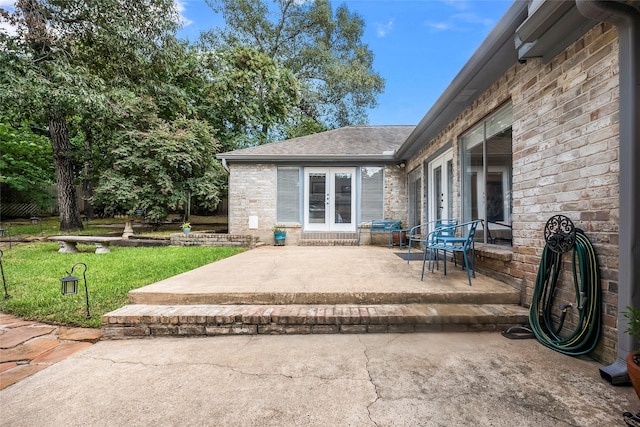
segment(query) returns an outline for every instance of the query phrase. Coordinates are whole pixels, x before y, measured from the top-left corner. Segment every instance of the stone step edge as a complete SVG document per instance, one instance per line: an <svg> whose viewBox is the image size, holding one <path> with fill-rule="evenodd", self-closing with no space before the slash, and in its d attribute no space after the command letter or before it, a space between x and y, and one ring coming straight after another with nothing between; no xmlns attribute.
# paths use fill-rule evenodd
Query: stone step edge
<svg viewBox="0 0 640 427"><path fill-rule="evenodd" d="M358 246L357 240L353 239L301 239L297 242L299 246Z"/></svg>
<svg viewBox="0 0 640 427"><path fill-rule="evenodd" d="M204 305L172 306L130 305L106 314L102 318L103 339L116 339L152 336L205 336L239 334L294 334L349 333L437 332L493 331L528 322L528 309L517 305L487 304L480 305L468 304L409 304L405 305L322 305L258 306L236 305L226 306Z"/></svg>

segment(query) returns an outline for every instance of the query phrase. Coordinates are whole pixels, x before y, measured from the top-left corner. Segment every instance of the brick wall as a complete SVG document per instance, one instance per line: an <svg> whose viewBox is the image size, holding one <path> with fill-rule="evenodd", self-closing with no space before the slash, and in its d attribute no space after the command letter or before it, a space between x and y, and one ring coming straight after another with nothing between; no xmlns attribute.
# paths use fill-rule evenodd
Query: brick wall
<svg viewBox="0 0 640 427"><path fill-rule="evenodd" d="M229 234L235 234L244 235L248 234L258 237L260 241L270 244L274 244L273 228L276 223L276 204L277 170L276 166L272 164L230 164L229 189ZM250 216L256 216L258 220L258 229L249 229L249 222Z"/></svg>
<svg viewBox="0 0 640 427"><path fill-rule="evenodd" d="M385 219L396 220L401 220L403 225L406 226L408 222L408 210L407 173L406 168L400 168L395 165L390 165L385 167L384 198L384 209Z"/></svg>
<svg viewBox="0 0 640 427"><path fill-rule="evenodd" d="M229 182L229 234L252 235L258 237L260 241L270 245L274 243L272 228L276 223L277 177L277 166L272 164L231 164ZM385 167L384 190L384 217L390 219L398 219L407 224L407 182L405 169L398 167L394 164ZM297 223L278 223L277 225L287 231L286 245L297 245L302 233L302 225ZM249 216L258 216L258 229L249 229Z"/></svg>
<svg viewBox="0 0 640 427"><path fill-rule="evenodd" d="M616 30L608 24L598 24L582 38L547 64L537 61L528 62L513 85L514 123L513 162L514 263L524 272L525 300L530 302L537 270L531 267L538 264L544 242L540 231L550 216L560 213L569 217L577 227L582 228L595 246L602 275L603 303L603 336L594 355L603 362L615 361L616 339L619 207L618 192L618 111L619 107L618 80L618 42ZM566 273L565 282L573 282Z"/></svg>
<svg viewBox="0 0 640 427"><path fill-rule="evenodd" d="M506 102L511 101L513 109L513 252L511 258L503 256L483 256L478 259L477 268L522 289L522 304L530 305L544 242L544 226L551 215L562 214L568 216L594 243L602 273L603 305L603 335L593 356L604 363L613 362L616 353L618 248L618 42L616 29L607 24L599 24L547 64L540 60L528 60L526 64L516 64L497 80L435 138L425 144L424 148L407 164L407 170L422 166L425 160L448 142L453 141L454 161L454 215L460 217L460 180L458 140L461 135ZM560 292L565 293L574 284L570 275L564 274ZM566 317L569 324L575 321L575 314Z"/></svg>

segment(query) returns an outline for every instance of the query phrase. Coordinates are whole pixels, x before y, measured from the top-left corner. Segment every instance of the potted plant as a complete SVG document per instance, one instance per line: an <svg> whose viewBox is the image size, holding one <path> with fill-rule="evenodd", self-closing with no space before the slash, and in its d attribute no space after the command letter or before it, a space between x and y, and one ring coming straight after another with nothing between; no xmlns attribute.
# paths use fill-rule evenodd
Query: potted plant
<svg viewBox="0 0 640 427"><path fill-rule="evenodd" d="M181 227L183 231L184 234L188 234L190 232L191 228L191 226L189 222L183 222L182 226Z"/></svg>
<svg viewBox="0 0 640 427"><path fill-rule="evenodd" d="M282 246L285 244L286 234L286 230L283 229L278 227L279 226L274 226L273 230L274 236L275 245L278 246Z"/></svg>
<svg viewBox="0 0 640 427"><path fill-rule="evenodd" d="M634 338L634 351L630 352L627 358L627 370L633 386L638 398L640 398L640 354L637 350L638 342L640 338L640 310L629 306L623 316L628 319L628 327L626 332Z"/></svg>

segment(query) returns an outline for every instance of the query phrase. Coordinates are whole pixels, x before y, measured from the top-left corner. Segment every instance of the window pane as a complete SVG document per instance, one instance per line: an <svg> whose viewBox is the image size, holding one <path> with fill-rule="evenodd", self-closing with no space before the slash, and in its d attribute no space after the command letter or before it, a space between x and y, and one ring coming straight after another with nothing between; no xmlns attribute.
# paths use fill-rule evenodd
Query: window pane
<svg viewBox="0 0 640 427"><path fill-rule="evenodd" d="M300 172L298 167L279 167L277 173L277 222L300 222Z"/></svg>
<svg viewBox="0 0 640 427"><path fill-rule="evenodd" d="M510 243L512 237L511 228L512 138L512 114L511 105L507 105L493 114L461 137L463 222L478 219L485 219L484 224L478 230L477 236L489 243Z"/></svg>
<svg viewBox="0 0 640 427"><path fill-rule="evenodd" d="M366 221L379 220L384 218L384 171L382 167L362 167L361 172L361 221Z"/></svg>
<svg viewBox="0 0 640 427"><path fill-rule="evenodd" d="M487 119L486 124L486 140L497 134L503 131L508 128L511 128L513 122L511 105L507 105Z"/></svg>
<svg viewBox="0 0 640 427"><path fill-rule="evenodd" d="M484 161L483 156L483 144L466 144L466 135L463 139L463 145L467 148L462 152L463 160L463 172L462 176L463 186L463 216L462 220L465 222L476 219L483 218L484 206L483 202L484 198L483 193L484 191L483 180Z"/></svg>

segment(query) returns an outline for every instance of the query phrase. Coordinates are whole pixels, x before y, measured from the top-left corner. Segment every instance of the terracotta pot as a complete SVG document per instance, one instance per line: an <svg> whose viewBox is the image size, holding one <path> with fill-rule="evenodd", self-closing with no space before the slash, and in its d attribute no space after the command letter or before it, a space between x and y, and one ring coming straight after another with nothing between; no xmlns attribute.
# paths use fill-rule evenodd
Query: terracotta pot
<svg viewBox="0 0 640 427"><path fill-rule="evenodd" d="M640 353L629 353L626 360L628 374L630 378L635 391L640 400Z"/></svg>

